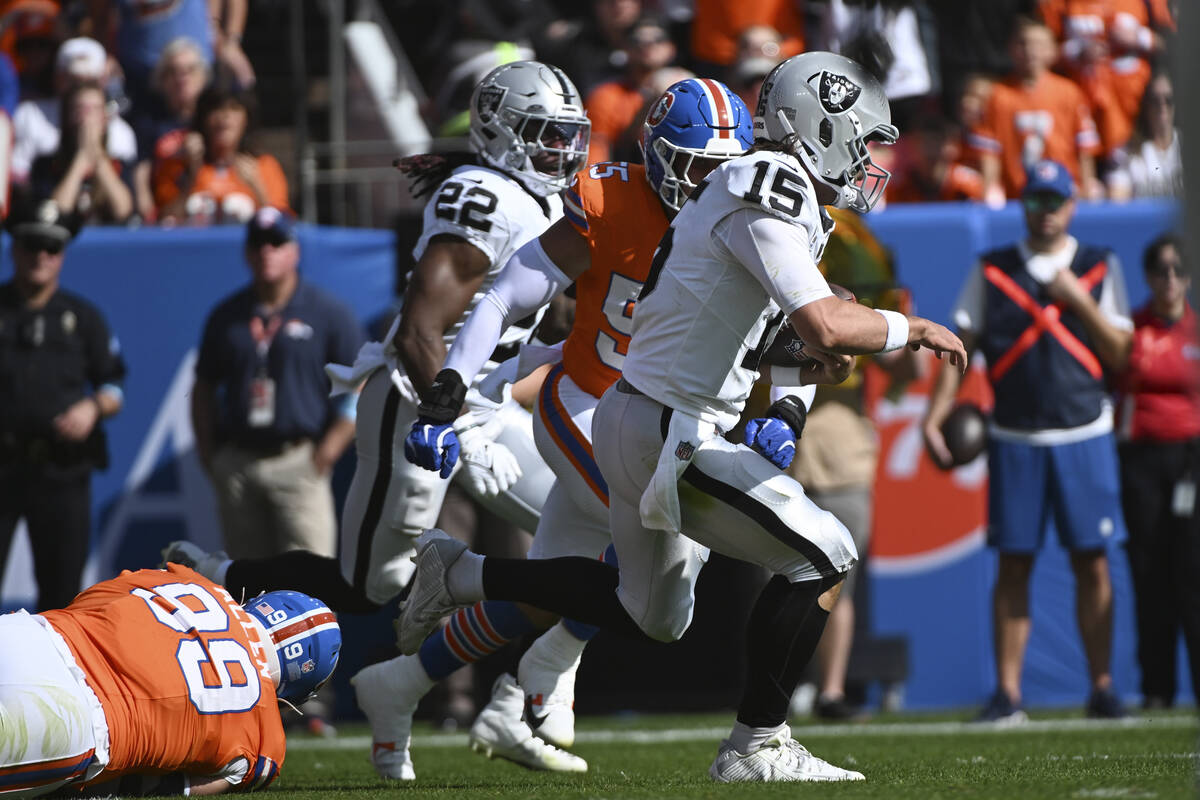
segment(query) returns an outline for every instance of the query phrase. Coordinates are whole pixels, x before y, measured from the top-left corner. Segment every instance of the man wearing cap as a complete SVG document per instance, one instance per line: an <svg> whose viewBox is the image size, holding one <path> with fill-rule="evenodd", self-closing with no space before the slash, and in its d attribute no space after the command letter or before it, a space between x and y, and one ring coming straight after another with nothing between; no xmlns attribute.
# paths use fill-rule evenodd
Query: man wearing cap
<svg viewBox="0 0 1200 800"><path fill-rule="evenodd" d="M216 489L226 551L234 558L270 556L297 548L332 557L337 532L329 471L354 437L354 397L330 398L324 364L352 362L362 342L361 326L346 305L302 279L298 270L300 251L293 219L279 208L263 207L248 222L244 253L252 275L251 283L223 300L208 316L199 353L191 409L198 456Z"/></svg>
<svg viewBox="0 0 1200 800"><path fill-rule="evenodd" d="M100 421L117 413L122 405L122 381L126 372L117 341L101 312L89 302L59 287L65 248L79 228L77 218L61 214L51 200L34 207L17 206L5 224L12 237L13 279L0 285L0 569L2 573L18 520L25 519L33 553L39 610L67 606L79 591L82 571L88 553L91 513L90 490L91 471L107 466L107 447Z"/></svg>
<svg viewBox="0 0 1200 800"><path fill-rule="evenodd" d="M1075 186L1065 165L1041 160L1030 168L1022 195L1027 232L1025 241L985 254L968 277L952 314L968 353L977 347L984 354L995 403L988 441L989 495L989 542L998 552L998 575L993 597L998 687L979 718L995 722L1023 722L1020 682L1023 658L1031 627L1028 593L1033 564L1050 518L1070 558L1076 585L1077 619L1088 662L1092 688L1086 711L1090 717L1114 718L1125 713L1111 686L1112 592L1106 550L1127 538L1122 515L1112 411L1105 383L1105 370L1119 364L1121 336L1113 334L1132 329L1124 281L1116 257L1107 249L1078 242L1067 230L1075 209ZM926 447L937 464L947 468L952 461L940 429L953 405L961 380L958 370L942 368L932 393L923 427ZM1067 294L1075 281L1094 297L1102 315L1076 314Z"/></svg>
<svg viewBox="0 0 1200 800"><path fill-rule="evenodd" d="M61 102L69 90L80 83L93 83L104 87L108 76L108 56L103 46L93 38L77 37L63 42L55 58L54 96L23 100L17 107L13 119L13 149L11 169L14 183L27 182L34 161L38 156L54 154L58 148L62 130ZM115 113L108 116L106 138L106 149L112 159L131 164L137 160L136 137L130 125Z"/></svg>

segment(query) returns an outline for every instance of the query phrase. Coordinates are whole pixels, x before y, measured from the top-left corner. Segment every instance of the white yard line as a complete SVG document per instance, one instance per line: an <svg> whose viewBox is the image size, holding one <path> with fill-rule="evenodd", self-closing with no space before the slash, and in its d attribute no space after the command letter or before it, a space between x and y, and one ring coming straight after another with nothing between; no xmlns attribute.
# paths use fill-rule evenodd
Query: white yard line
<svg viewBox="0 0 1200 800"><path fill-rule="evenodd" d="M839 724L792 726L791 730L794 737L800 740L843 737L879 736L985 735L1029 732L1046 733L1070 731L1198 728L1198 719L1192 716L1172 716L1154 719L1132 718L1121 720L1092 720L1076 718L1033 720L1019 725L999 726L983 723L949 722L908 722L872 724ZM580 744L607 743L632 743L649 744L698 741L718 741L729 734L729 727L702 727L694 728L651 730L626 729L614 730L579 730L575 741ZM327 739L297 738L288 741L289 751L302 751L370 749L371 739L367 736L350 736ZM414 747L461 747L467 745L467 734L443 734L417 735L414 740Z"/></svg>

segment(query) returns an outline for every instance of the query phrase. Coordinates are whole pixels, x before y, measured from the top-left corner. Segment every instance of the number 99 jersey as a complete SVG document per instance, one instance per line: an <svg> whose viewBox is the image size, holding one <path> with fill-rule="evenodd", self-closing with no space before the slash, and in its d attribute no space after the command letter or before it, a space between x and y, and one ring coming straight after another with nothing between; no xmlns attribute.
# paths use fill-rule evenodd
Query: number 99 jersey
<svg viewBox="0 0 1200 800"><path fill-rule="evenodd" d="M585 172L580 172L563 197L565 217L589 243L591 266L577 279L575 321L563 349L563 369L576 385L597 398L620 377L631 334L634 304L648 273L655 248L669 224L658 196L646 178L644 166L622 162L595 163Z"/></svg>
<svg viewBox="0 0 1200 800"><path fill-rule="evenodd" d="M284 759L286 744L265 648L260 627L224 589L191 570L171 563L166 570L127 571L80 594L68 608L42 613L63 638L103 708L109 736L109 762L95 780L107 780L125 773L176 772L223 777L238 788L261 789L274 779Z"/></svg>
<svg viewBox="0 0 1200 800"><path fill-rule="evenodd" d="M519 248L539 235L562 216L562 202L559 196L537 197L526 190L514 179L490 168L468 165L457 168L435 191L424 210L422 234L413 251L414 260L419 261L432 239L437 236L447 235L463 239L476 247L487 256L490 262L489 272L470 302L462 317L445 332L444 341L449 348L469 313L488 292L502 268ZM515 325L505 332L498 344L505 345L527 340L532 330ZM391 341L392 331L384 341ZM476 382L485 375L486 371L476 378Z"/></svg>

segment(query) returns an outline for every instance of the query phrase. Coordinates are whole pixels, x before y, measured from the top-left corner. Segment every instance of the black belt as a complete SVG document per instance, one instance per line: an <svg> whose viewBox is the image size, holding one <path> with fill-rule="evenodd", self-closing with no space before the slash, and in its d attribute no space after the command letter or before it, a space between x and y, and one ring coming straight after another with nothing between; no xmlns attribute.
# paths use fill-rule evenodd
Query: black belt
<svg viewBox="0 0 1200 800"><path fill-rule="evenodd" d="M228 441L224 442L224 446L232 447L252 454L260 458L280 455L290 449L311 441L309 437L299 437L292 439L273 441L250 442Z"/></svg>
<svg viewBox="0 0 1200 800"><path fill-rule="evenodd" d="M616 390L623 393L631 395L644 395L644 393L635 387L623 377L620 377L615 386Z"/></svg>

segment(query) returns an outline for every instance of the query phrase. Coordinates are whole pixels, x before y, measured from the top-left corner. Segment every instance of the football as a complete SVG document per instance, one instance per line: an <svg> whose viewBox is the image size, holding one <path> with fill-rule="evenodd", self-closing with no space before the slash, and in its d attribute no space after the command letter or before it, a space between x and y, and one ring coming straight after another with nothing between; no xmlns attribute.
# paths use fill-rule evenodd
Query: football
<svg viewBox="0 0 1200 800"><path fill-rule="evenodd" d="M783 366L800 366L814 360L802 354L804 342L796 333L789 322L785 320L772 342L763 355L760 363L764 365ZM830 288L835 296L850 302L857 302L856 295L844 287L830 282Z"/></svg>
<svg viewBox="0 0 1200 800"><path fill-rule="evenodd" d="M977 404L962 401L956 405L943 423L941 429L947 447L953 459L952 467L956 467L970 462L980 455L986 444L987 437L985 416Z"/></svg>

